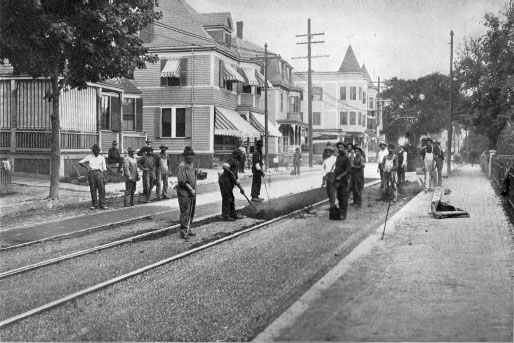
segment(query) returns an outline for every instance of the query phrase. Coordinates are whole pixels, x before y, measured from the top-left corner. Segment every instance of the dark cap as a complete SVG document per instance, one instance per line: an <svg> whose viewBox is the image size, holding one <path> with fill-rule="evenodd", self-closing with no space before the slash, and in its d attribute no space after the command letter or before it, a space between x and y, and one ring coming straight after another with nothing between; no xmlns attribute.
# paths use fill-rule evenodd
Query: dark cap
<svg viewBox="0 0 514 343"><path fill-rule="evenodd" d="M183 153L182 154L183 156L190 155L190 156L195 155L195 153L192 148L191 146L186 146L184 149Z"/></svg>
<svg viewBox="0 0 514 343"><path fill-rule="evenodd" d="M429 137L428 136L425 140L425 142L431 141L429 142L433 143L433 140Z"/></svg>
<svg viewBox="0 0 514 343"><path fill-rule="evenodd" d="M338 142L336 143L336 147L337 147L341 145L342 145L346 150L347 146L344 142Z"/></svg>
<svg viewBox="0 0 514 343"><path fill-rule="evenodd" d="M119 143L115 140L113 140L112 144L117 144Z"/></svg>
<svg viewBox="0 0 514 343"><path fill-rule="evenodd" d="M149 139L148 139L144 142L148 143L152 143L153 142Z"/></svg>
<svg viewBox="0 0 514 343"><path fill-rule="evenodd" d="M99 144L94 144L92 147L92 151L99 151L101 150L99 146L97 145Z"/></svg>
<svg viewBox="0 0 514 343"><path fill-rule="evenodd" d="M263 144L262 140L257 140L255 144L257 146L263 146Z"/></svg>
<svg viewBox="0 0 514 343"><path fill-rule="evenodd" d="M354 150L356 150L357 152L357 150L361 152L361 154L365 155L364 154L364 153L363 149L359 146L354 146Z"/></svg>
<svg viewBox="0 0 514 343"><path fill-rule="evenodd" d="M242 155L242 154L241 150L237 149L236 149L232 151L232 156L237 157Z"/></svg>
<svg viewBox="0 0 514 343"><path fill-rule="evenodd" d="M383 145L386 147L387 147L387 144L385 142L381 141L378 143L378 145L379 147Z"/></svg>
<svg viewBox="0 0 514 343"><path fill-rule="evenodd" d="M387 145L388 149L392 150L396 147L391 143L390 143Z"/></svg>
<svg viewBox="0 0 514 343"><path fill-rule="evenodd" d="M440 142L436 141L432 143L435 145L437 145L435 144L440 145Z"/></svg>
<svg viewBox="0 0 514 343"><path fill-rule="evenodd" d="M127 151L130 152L135 152L136 151L133 147L129 147Z"/></svg>
<svg viewBox="0 0 514 343"><path fill-rule="evenodd" d="M161 149L168 149L168 147L166 145L162 144L158 147Z"/></svg>

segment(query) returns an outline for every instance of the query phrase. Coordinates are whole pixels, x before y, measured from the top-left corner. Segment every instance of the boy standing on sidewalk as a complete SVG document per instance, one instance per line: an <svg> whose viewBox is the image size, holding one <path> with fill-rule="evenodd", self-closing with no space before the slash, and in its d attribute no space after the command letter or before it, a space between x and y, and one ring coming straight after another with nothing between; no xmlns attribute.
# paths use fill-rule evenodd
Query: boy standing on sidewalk
<svg viewBox="0 0 514 343"><path fill-rule="evenodd" d="M136 189L137 182L139 178L136 159L134 158L135 150L133 147L128 147L128 156L125 157L123 163L123 170L125 181L124 206L125 207L134 206L134 196Z"/></svg>
<svg viewBox="0 0 514 343"><path fill-rule="evenodd" d="M188 231L187 227L192 223L194 217L196 204L196 171L194 168L193 161L195 153L190 146L186 146L183 153L184 161L179 164L177 174L178 185L177 190L177 196L180 212L180 235L182 239L189 240L189 236L195 236L192 230Z"/></svg>
<svg viewBox="0 0 514 343"><path fill-rule="evenodd" d="M106 166L105 158L99 154L100 152L100 147L95 143L92 148L93 155L92 153L79 161L79 165L87 169L88 171L88 179L92 201L92 205L90 209L93 210L98 208L103 209L108 209L105 205L105 173L107 169ZM98 197L96 196L98 191Z"/></svg>

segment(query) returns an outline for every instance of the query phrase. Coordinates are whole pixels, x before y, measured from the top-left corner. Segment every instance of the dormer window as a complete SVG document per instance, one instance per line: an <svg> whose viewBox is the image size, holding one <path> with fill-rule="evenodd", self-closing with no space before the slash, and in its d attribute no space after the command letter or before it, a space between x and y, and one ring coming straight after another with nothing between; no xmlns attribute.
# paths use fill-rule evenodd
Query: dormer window
<svg viewBox="0 0 514 343"><path fill-rule="evenodd" d="M187 58L172 58L167 60L161 60L161 86L187 86Z"/></svg>

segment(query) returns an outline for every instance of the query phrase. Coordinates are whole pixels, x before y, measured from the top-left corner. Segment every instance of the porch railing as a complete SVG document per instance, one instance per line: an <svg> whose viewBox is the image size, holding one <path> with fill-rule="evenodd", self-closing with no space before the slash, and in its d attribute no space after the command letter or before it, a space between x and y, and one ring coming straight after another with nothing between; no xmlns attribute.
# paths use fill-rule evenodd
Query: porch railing
<svg viewBox="0 0 514 343"><path fill-rule="evenodd" d="M90 149L94 144L98 144L98 133L79 133L65 132L61 132L60 136L61 142L61 149L72 150L81 150Z"/></svg>
<svg viewBox="0 0 514 343"><path fill-rule="evenodd" d="M503 186L503 180L508 176L510 183L510 191L508 195L507 200L512 209L514 206L514 174L510 168L514 162L514 155L502 155L496 156L496 155L492 157L491 164L491 177L501 190Z"/></svg>
<svg viewBox="0 0 514 343"><path fill-rule="evenodd" d="M16 150L44 151L50 149L51 139L51 131L16 131L15 136Z"/></svg>
<svg viewBox="0 0 514 343"><path fill-rule="evenodd" d="M10 148L11 131L0 131L0 149L3 150L9 150Z"/></svg>
<svg viewBox="0 0 514 343"><path fill-rule="evenodd" d="M51 131L41 131L17 130L15 133L15 151L48 151L51 147ZM61 132L60 135L61 145L61 149L66 150L86 150L90 149L92 145L98 143L98 133L70 132ZM0 132L0 147L10 147L10 132Z"/></svg>

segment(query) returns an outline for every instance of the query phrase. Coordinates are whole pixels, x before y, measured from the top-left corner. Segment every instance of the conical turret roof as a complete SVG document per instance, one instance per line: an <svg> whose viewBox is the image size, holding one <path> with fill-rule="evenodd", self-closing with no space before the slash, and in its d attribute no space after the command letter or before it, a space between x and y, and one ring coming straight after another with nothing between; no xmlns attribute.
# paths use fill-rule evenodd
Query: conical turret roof
<svg viewBox="0 0 514 343"><path fill-rule="evenodd" d="M351 46L352 45L350 45L347 50L344 58L339 69L339 72L344 73L362 73L362 71L358 61L355 55Z"/></svg>
<svg viewBox="0 0 514 343"><path fill-rule="evenodd" d="M365 79L369 81L372 81L370 76L365 65L364 63L361 69L361 70L363 74Z"/></svg>

